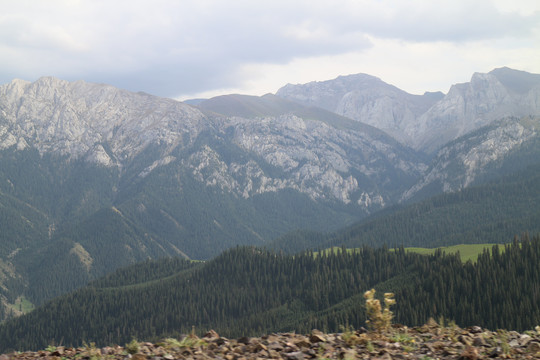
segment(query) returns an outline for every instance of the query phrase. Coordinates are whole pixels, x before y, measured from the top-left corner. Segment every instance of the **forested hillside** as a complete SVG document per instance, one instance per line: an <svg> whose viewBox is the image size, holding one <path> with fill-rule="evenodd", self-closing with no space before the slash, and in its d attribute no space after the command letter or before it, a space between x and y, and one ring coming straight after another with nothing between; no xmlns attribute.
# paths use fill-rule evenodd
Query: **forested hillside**
<svg viewBox="0 0 540 360"><path fill-rule="evenodd" d="M67 162L61 157L50 155L41 156L36 149L21 151L5 150L0 152L0 306L0 321L4 320L3 313L10 317L9 306L22 296L37 306L54 297L84 286L90 281L121 267L150 258L156 259L173 255L201 259L215 256L225 249L240 244L260 245L284 232L303 226L321 230L328 227L336 228L357 216L354 210L337 205L319 204L303 194L289 190L261 194L245 199L201 183L190 172L175 166L161 166L143 177L139 176L142 159L125 169L122 177L115 170L77 160ZM221 151L232 158L238 155L234 147L222 145ZM190 155L174 153L179 157Z"/></svg>
<svg viewBox="0 0 540 360"><path fill-rule="evenodd" d="M334 246L358 247L363 245L378 246L385 244L390 247L398 246L411 247L437 247L468 243L505 243L514 236L527 232L534 234L540 231L540 166L537 164L496 181L464 189L454 193L444 194L416 203L388 208L354 225L334 233L326 234L304 231L295 231L275 240L269 247L291 253L311 248L325 248Z"/></svg>
<svg viewBox="0 0 540 360"><path fill-rule="evenodd" d="M412 96L369 75L349 76L328 82L292 88L291 99L304 99L302 87L314 96L307 106L273 95L262 96L228 95L198 102L197 107L143 93L134 93L106 85L44 77L30 83L19 79L0 87L0 316L0 321L19 314L12 309L24 299L37 306L59 295L72 291L118 268L150 258L156 259L173 255L207 260L236 245L266 246L276 238L294 232L275 242L273 248L290 252L334 246L435 246L466 242L504 242L523 231L538 232L538 172L520 173L509 182L470 191L459 190L538 163L540 151L540 120L537 115L537 103L523 98L522 90L535 97L536 75L505 69L492 74L474 75L475 86L458 86L451 97L439 95ZM427 154L398 141L407 129L417 135L431 119L415 120L430 108L435 119L449 112L458 123L473 124L470 120L481 114L482 120L464 133L450 131L446 137L451 141ZM459 191L453 195L430 199L414 207L375 214L402 201L416 201L443 191ZM458 105L463 101L493 112L484 120L485 113L464 113ZM349 110L336 113L336 106L319 109L329 96ZM371 215L377 216L328 237L324 232L337 231ZM500 99L483 96L497 88L509 95Z"/></svg>
<svg viewBox="0 0 540 360"><path fill-rule="evenodd" d="M211 261L196 263L175 259L143 263L124 269L71 294L56 299L26 315L3 324L0 328L1 350L43 348L52 342L68 345L94 341L99 345L129 342L132 338L149 339L189 332L193 326L200 331L214 329L224 336L258 335L279 331L293 331L306 333L315 328L327 331L337 331L342 326L365 326L363 292L375 286L379 293L393 290L397 303L395 309L396 321L410 326L422 324L430 317L452 319L462 326L474 325L521 330L531 329L540 322L540 238L524 236L519 242L517 238L502 251L496 247L480 256L476 263L462 263L458 255L446 255L439 251L430 256L408 253L402 248L390 251L386 248L371 248L315 254L307 252L290 256L250 247L242 247L229 250Z"/></svg>

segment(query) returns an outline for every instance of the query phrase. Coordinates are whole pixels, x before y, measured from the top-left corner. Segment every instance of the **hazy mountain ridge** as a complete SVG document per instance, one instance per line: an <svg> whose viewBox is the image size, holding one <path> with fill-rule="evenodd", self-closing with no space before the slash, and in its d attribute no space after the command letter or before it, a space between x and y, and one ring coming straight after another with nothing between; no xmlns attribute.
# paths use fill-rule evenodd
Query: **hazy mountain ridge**
<svg viewBox="0 0 540 360"><path fill-rule="evenodd" d="M407 200L424 189L430 187L431 195L435 193L433 186L437 187L435 191L452 192L460 190L473 184L484 175L495 169L501 169L510 161L518 160L512 170L522 169L536 160L526 159L522 156L509 160L508 157L514 153L519 153L520 149L528 152L532 151L539 155L540 151L535 144L539 140L540 116L518 118L513 117L501 119L467 134L447 144L438 151L425 175L410 189L403 194L402 200ZM527 149L532 146L537 148Z"/></svg>
<svg viewBox="0 0 540 360"><path fill-rule="evenodd" d="M160 146L160 153L142 169L139 176L144 176L157 167L169 164L178 159L170 154L173 149L191 147L201 132L234 132L233 142L249 152L254 152L270 164L279 167L287 174L302 161L309 163L307 168L301 168L289 178L270 178L251 162L242 164L224 162L219 159L221 154L210 151L213 144L209 143L207 149L191 156L188 162L197 177L203 181L201 169L217 166L215 170L223 176L212 176L216 180L204 181L208 184L217 184L244 196L250 196L253 181L263 183L254 193L290 188L304 192L313 198L327 198L349 203L350 192L359 191L363 193L355 201L368 196L382 199L387 195L359 188L356 180L350 176L350 167L368 175L374 173L366 159L373 157L374 151L386 156L381 150L390 151L389 157L396 157L391 145L381 143L380 138L375 145L370 145L371 139L360 131L349 134L322 123L287 115L293 109L303 109L292 102L276 105L277 98L254 98L251 107L258 108L265 120L261 121L235 116L223 117L207 116L195 108L176 101L120 90L107 85L91 84L80 81L71 83L53 78L42 78L33 83L16 80L0 88L0 106L4 120L0 132L0 145L3 150L14 146L21 150L33 146L43 153L50 152L74 158L81 158L107 166L126 167L134 158L151 144ZM417 177L422 166L414 163L417 159L400 159L395 164L387 163L398 171L405 171L409 177ZM366 152L360 162L351 164L342 156L351 151ZM320 142L335 141L324 152L314 153L313 141ZM267 144L263 148L252 146L261 131ZM241 179L224 176L229 168L232 175L244 174ZM239 132L235 126L250 132L251 140ZM269 128L276 125L280 130L270 135ZM313 135L306 135L307 126L314 130ZM278 139L279 131L284 131L284 138ZM225 106L234 98L230 97L225 100ZM364 146L352 146L360 141ZM250 178L247 173L255 175L255 179ZM240 112L248 118L252 115ZM247 184L239 188L239 182ZM344 145L353 149L343 149Z"/></svg>
<svg viewBox="0 0 540 360"><path fill-rule="evenodd" d="M432 152L446 143L477 129L490 124L504 117L513 116L519 117L540 114L540 79L538 75L521 72L506 68L500 68L486 74L475 73L469 83L453 85L447 95L420 117L418 125L407 130L417 139L413 146Z"/></svg>
<svg viewBox="0 0 540 360"><path fill-rule="evenodd" d="M427 93L422 96L409 94L372 76L362 74L339 77L335 79L322 82L313 82L301 85L287 85L279 90L276 95L305 104L312 104L320 101L321 106L344 116L370 124L387 132L403 143L422 151L432 153L448 142L499 119L510 116L520 117L540 114L540 75L506 68L498 68L486 74L474 73L470 82L453 85L447 94L443 96Z"/></svg>
<svg viewBox="0 0 540 360"><path fill-rule="evenodd" d="M365 126L357 130L348 125L342 130L345 119L332 119L321 110L311 109L270 94L260 97L229 95L202 101L199 105L203 112L189 105L140 93L132 93L105 85L91 84L80 81L71 83L53 78L42 78L33 83L16 80L0 88L0 107L3 120L0 126L0 147L23 149L34 146L41 154L51 152L123 169L140 153L153 144L160 149L140 170L139 177L145 177L157 167L180 163L191 168L194 175L205 184L225 189L245 198L256 194L288 188L303 192L313 199L331 199L347 204L353 202L371 212L369 204L384 205L400 197L407 198L426 183L412 184L428 168L421 158ZM408 94L369 75L361 74L340 77L334 80L298 85L288 85L278 91L278 95L310 104L316 103L356 119L365 120L374 126L401 136L410 136L408 142L421 143L436 141L440 147L445 139L451 140L501 118L500 114L518 116L539 111L534 107L540 76L503 68L487 74L474 74L470 83L454 85L442 100L432 94L421 96ZM182 160L170 154L174 148L191 149L200 133L210 132L259 158L230 163L209 144ZM503 153L509 144L499 146L495 143L485 153L487 160L469 162L468 176L495 157L488 151ZM409 178L409 183L390 191L395 176ZM279 175L270 177L261 161L281 170ZM356 113L342 104L357 102ZM390 113L394 122L391 126L385 122ZM407 190L407 185L412 186L405 195L396 194ZM373 183L391 185L383 189ZM445 191L454 189L444 185Z"/></svg>
<svg viewBox="0 0 540 360"><path fill-rule="evenodd" d="M422 96L410 94L384 82L378 78L365 74L357 74L357 75L341 76L333 80L318 82L312 82L302 85L295 85L289 84L279 89L275 95L307 105L321 107L347 117L373 126L391 134L404 143L410 143L409 135L401 130L432 106L444 94L438 93L426 94Z"/></svg>

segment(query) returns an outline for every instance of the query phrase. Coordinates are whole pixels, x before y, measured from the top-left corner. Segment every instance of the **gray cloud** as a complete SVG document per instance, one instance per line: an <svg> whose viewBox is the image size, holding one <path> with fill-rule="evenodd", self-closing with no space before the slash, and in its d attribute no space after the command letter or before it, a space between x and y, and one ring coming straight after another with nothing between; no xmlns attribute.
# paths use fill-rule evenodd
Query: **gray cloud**
<svg viewBox="0 0 540 360"><path fill-rule="evenodd" d="M490 1L480 1L452 2L430 1L419 7L411 7L408 2L401 2L398 10L392 17L381 20L380 18L373 21L366 27L366 31L381 37L386 37L418 42L444 41L457 42L491 39L509 36L524 36L530 34L539 23L540 14L525 16L514 13L501 13Z"/></svg>
<svg viewBox="0 0 540 360"><path fill-rule="evenodd" d="M437 1L326 1L214 1L210 0L168 1L90 1L86 2L38 1L27 0L3 4L4 15L0 15L0 52L5 55L0 58L0 82L5 83L16 77L32 80L43 75L52 75L71 80L79 79L108 83L131 90L169 96L240 86L245 80L238 76L242 65L257 63L285 64L294 59L362 51L371 47L369 36L416 42L446 41L457 42L528 34L539 22L539 13L526 17L513 13L501 13L488 1L459 1L444 3Z"/></svg>

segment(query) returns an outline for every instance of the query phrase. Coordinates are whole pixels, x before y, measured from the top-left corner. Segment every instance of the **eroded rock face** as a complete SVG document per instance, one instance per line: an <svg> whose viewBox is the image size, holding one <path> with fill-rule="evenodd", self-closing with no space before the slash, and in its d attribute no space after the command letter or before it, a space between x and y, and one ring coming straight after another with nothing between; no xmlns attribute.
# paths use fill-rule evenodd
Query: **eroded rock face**
<svg viewBox="0 0 540 360"><path fill-rule="evenodd" d="M0 149L5 149L17 144L17 148L36 147L41 153L52 152L73 157L84 157L90 161L107 166L121 166L152 143L159 143L171 148L197 137L198 133L206 128L205 117L197 109L176 101L138 93L133 93L105 85L87 83L82 81L69 82L46 76L33 83L16 80L6 85L0 86Z"/></svg>
<svg viewBox="0 0 540 360"><path fill-rule="evenodd" d="M314 106L320 106L352 119L369 124L386 132L407 145L431 154L450 141L502 118L510 116L520 117L540 114L540 75L500 67L486 74L475 72L470 82L453 85L447 94L437 93L427 93L422 96L409 94L374 77L362 74L339 77L333 80L296 85L288 85L278 90L277 95L287 99Z"/></svg>
<svg viewBox="0 0 540 360"><path fill-rule="evenodd" d="M334 201L345 204L351 203L368 211L379 208L391 201L388 189L396 186L404 188L396 174L401 174L410 179L418 177L426 166L384 134L371 134L367 131L340 127L322 121L287 113L248 119L236 116L206 115L196 108L177 101L122 90L106 85L86 83L82 81L72 82L46 77L33 83L17 80L0 87L0 150L36 148L41 154L52 153L71 159L80 159L106 167L127 168L136 157L144 158L145 163L139 165L139 178L144 178L157 168L165 166L178 166L187 169L201 182L245 198L262 193L290 189L306 194L313 199ZM230 157L229 151L243 152L242 156ZM140 156L151 147L155 150L150 155Z"/></svg>
<svg viewBox="0 0 540 360"><path fill-rule="evenodd" d="M289 114L276 117L261 118L256 120L233 117L226 119L220 126L221 131L232 134L228 141L252 156L241 161L237 160L229 161L209 144L204 146L190 156L186 163L198 180L209 186L214 186L234 192L243 197L247 198L253 195L285 189L293 189L309 195L313 199L335 200L347 204L353 202L366 209L384 207L386 195L377 190L377 186L373 180L381 178L388 183L392 182L391 171L399 171L414 177L425 168L425 164L406 159L391 145L361 132L348 129L338 129L319 121L305 119ZM353 173L360 173L367 178L373 179L371 183L361 185ZM269 165L275 169L279 169L279 173L264 170Z"/></svg>
<svg viewBox="0 0 540 360"><path fill-rule="evenodd" d="M390 134L400 141L406 144L411 143L413 139L404 130L410 123L415 123L416 119L433 105L443 94L428 94L421 96L410 94L384 82L378 78L365 74L357 74L357 75L341 76L333 80L296 85L289 84L278 90L277 95L284 98L312 106L318 106L344 116L370 125L380 129Z"/></svg>
<svg viewBox="0 0 540 360"><path fill-rule="evenodd" d="M469 83L453 85L445 98L435 104L417 120L415 124L410 124L405 130L415 140L412 145L417 148L431 153L446 143L507 116L519 117L540 114L540 108L537 100L540 95L540 81L535 80L527 90L525 94L517 91L515 87L507 83L503 84L500 79L501 75L496 70L487 74L475 73ZM507 69L506 73L510 77L516 76L515 71ZM533 74L529 74L533 80L537 78Z"/></svg>
<svg viewBox="0 0 540 360"><path fill-rule="evenodd" d="M507 156L528 142L538 137L540 128L540 117L508 118L495 122L479 131L473 132L445 146L438 151L428 171L414 186L403 194L402 200L407 200L423 189L436 184L443 192L453 192L470 186L491 167L501 166ZM523 166L528 165L523 162Z"/></svg>

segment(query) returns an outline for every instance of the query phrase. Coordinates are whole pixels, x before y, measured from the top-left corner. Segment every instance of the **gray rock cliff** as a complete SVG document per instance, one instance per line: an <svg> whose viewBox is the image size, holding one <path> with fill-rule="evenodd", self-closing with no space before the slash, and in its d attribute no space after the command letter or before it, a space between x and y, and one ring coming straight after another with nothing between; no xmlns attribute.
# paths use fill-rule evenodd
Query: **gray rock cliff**
<svg viewBox="0 0 540 360"><path fill-rule="evenodd" d="M378 78L364 74L341 76L333 80L296 85L289 84L278 90L277 95L284 98L308 105L321 107L347 117L376 127L390 134L400 141L406 144L413 141L404 130L410 123L414 123L417 117L424 113L434 103L444 95L440 93L433 93L422 96L410 94L384 82Z"/></svg>
<svg viewBox="0 0 540 360"><path fill-rule="evenodd" d="M33 83L17 80L0 87L0 149L14 148L22 150L32 146L42 154L51 153L75 159L81 159L108 167L125 168L136 157L152 145L161 150L146 162L138 177L144 178L160 166L180 166L188 168L199 181L246 198L261 193L292 189L308 195L313 199L335 201L345 204L352 203L367 210L380 207L395 200L395 187L404 187L395 179L415 179L426 165L418 161L414 154L374 128L358 126L345 118L332 119L333 115L324 114L328 120L314 119L313 114L295 115L289 111L298 107L285 104L277 97L226 97L219 101L233 112L238 101L247 101L258 109L259 116L250 118L212 113L206 114L197 108L180 102L140 93L133 93L105 85L87 83L82 81L70 82L48 77ZM211 138L217 138L246 152L245 161L230 160ZM192 155L181 159L171 153L181 148ZM267 171L269 166L279 171ZM264 111L273 113L265 117ZM199 138L202 133L210 136Z"/></svg>
<svg viewBox="0 0 540 360"><path fill-rule="evenodd" d="M362 74L339 77L333 80L296 85L289 84L278 90L277 95L304 104L316 104L346 117L369 124L386 132L401 142L418 150L433 154L445 144L459 137L507 116L523 116L540 114L540 75L506 68L498 68L486 74L474 73L470 82L453 85L446 96L440 93L427 93L422 96L409 94L374 77Z"/></svg>

